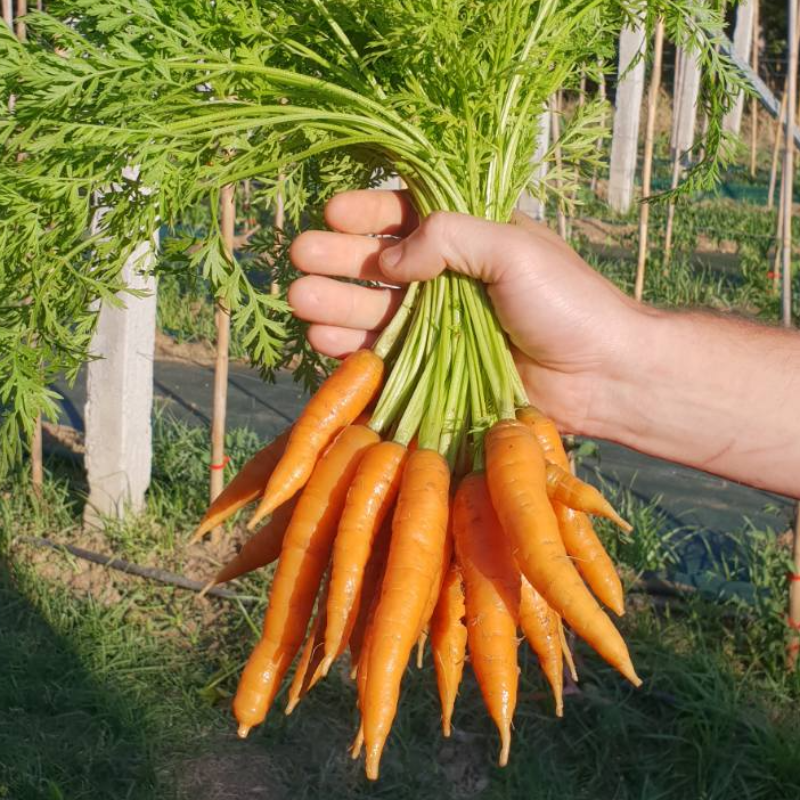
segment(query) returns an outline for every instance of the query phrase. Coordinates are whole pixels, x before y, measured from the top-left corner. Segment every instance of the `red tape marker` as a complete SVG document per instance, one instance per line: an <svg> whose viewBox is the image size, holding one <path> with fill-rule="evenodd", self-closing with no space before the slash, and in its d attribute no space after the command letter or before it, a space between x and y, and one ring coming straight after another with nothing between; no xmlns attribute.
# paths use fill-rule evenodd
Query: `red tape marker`
<svg viewBox="0 0 800 800"><path fill-rule="evenodd" d="M791 573L787 573L787 579L791 582L800 582L800 573L793 573L789 572Z"/></svg>
<svg viewBox="0 0 800 800"><path fill-rule="evenodd" d="M787 614L786 619L787 625L793 630L800 631L800 621L793 621Z"/></svg>
<svg viewBox="0 0 800 800"><path fill-rule="evenodd" d="M225 455L221 463L217 464L211 464L209 468L212 470L220 470L225 468L229 464L231 459L228 455Z"/></svg>

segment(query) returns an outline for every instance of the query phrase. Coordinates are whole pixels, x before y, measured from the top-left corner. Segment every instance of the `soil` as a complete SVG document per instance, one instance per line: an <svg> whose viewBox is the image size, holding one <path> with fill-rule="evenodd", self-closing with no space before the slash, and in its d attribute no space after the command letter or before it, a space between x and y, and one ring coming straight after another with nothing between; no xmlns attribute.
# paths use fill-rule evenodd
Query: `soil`
<svg viewBox="0 0 800 800"><path fill-rule="evenodd" d="M204 742L203 755L177 762L170 771L175 782L178 797L187 800L226 800L233 798L244 800L283 800L288 795L274 776L280 768L273 757L253 742L238 740L236 735L219 736L213 745Z"/></svg>

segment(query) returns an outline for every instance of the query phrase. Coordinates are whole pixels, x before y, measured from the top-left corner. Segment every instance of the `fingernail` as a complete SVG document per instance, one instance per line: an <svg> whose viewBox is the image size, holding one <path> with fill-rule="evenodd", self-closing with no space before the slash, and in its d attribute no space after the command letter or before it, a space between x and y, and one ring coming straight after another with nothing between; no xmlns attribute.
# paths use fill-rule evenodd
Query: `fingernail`
<svg viewBox="0 0 800 800"><path fill-rule="evenodd" d="M382 252L379 261L380 267L391 270L393 268L398 264L402 256L403 250L403 244L398 244Z"/></svg>

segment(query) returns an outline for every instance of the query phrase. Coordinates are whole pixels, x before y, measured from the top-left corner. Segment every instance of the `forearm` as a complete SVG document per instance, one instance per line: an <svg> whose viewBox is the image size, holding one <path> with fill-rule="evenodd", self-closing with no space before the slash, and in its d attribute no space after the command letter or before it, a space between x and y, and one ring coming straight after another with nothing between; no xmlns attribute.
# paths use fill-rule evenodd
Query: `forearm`
<svg viewBox="0 0 800 800"><path fill-rule="evenodd" d="M629 352L619 360L618 374L610 376L595 398L584 426L587 435L611 439L649 454L668 459L764 489L800 498L800 333L768 327L711 314L671 312L644 309L637 318L629 342Z"/></svg>

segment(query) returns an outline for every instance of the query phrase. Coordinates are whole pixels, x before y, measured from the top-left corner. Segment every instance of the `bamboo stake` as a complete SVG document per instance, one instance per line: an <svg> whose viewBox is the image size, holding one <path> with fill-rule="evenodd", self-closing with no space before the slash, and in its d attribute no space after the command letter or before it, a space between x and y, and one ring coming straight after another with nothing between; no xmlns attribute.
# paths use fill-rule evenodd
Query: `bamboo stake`
<svg viewBox="0 0 800 800"><path fill-rule="evenodd" d="M751 100L751 137L750 160L750 174L755 179L757 171L757 146L758 124L758 99L754 96ZM751 63L754 74L758 75L759 65L759 44L760 40L759 33L759 4L758 0L753 0L754 4L753 11L753 27L751 51Z"/></svg>
<svg viewBox="0 0 800 800"><path fill-rule="evenodd" d="M771 210L774 206L774 198L777 179L777 169L780 152L780 143L781 139L780 134L782 126L786 117L787 94L784 86L784 91L778 116L775 122L775 132L770 173L767 202L767 208Z"/></svg>
<svg viewBox="0 0 800 800"><path fill-rule="evenodd" d="M603 65L601 62L600 67L600 74L598 86L598 95L601 101L605 102L607 98L607 93L605 79L603 70ZM596 193L598 180L598 172L595 166L590 187L592 193ZM603 140L601 136L596 142L596 148L598 152L601 152L603 145ZM601 121L601 126L605 127L606 115L604 110Z"/></svg>
<svg viewBox="0 0 800 800"><path fill-rule="evenodd" d="M229 363L230 315L228 310L220 300L216 309L215 320L217 333L215 369L213 387L213 400L211 432L210 500L213 501L221 492L224 486L224 469L226 462L224 449ZM235 197L235 189L233 185L227 185L222 188L220 195L220 225L224 247L228 258L234 259ZM212 530L212 536L217 536L220 528Z"/></svg>
<svg viewBox="0 0 800 800"><path fill-rule="evenodd" d="M556 172L557 176L561 174L562 167L561 150L559 142L560 132L560 90L552 97L550 102L551 136L553 140L554 155L556 164ZM561 180L559 176L553 182L557 194L556 213L557 226L559 235L565 242L568 238L567 223L561 191Z"/></svg>
<svg viewBox="0 0 800 800"><path fill-rule="evenodd" d="M791 222L793 198L794 156L793 130L796 114L798 44L796 36L797 14L797 0L788 0L789 8L789 60L786 93L788 97L784 138L784 156L783 199L782 268L782 320L785 327L792 327L791 288Z"/></svg>
<svg viewBox="0 0 800 800"><path fill-rule="evenodd" d="M793 130L796 112L798 53L797 27L798 17L798 0L788 0L789 36L789 58L786 93L788 97L784 141L784 167L783 206L782 211L783 223L782 248L783 252L782 289L782 320L784 327L792 327L791 290L791 224L793 193L794 145L793 138ZM787 657L789 669L795 670L796 666L800 634L800 582L792 580L790 585L788 621L791 629L789 639ZM795 508L795 518L793 552L794 574L800 573L800 503Z"/></svg>
<svg viewBox="0 0 800 800"><path fill-rule="evenodd" d="M26 41L26 23L21 19L27 12L27 0L17 0L16 5L16 32L17 38L21 41Z"/></svg>
<svg viewBox="0 0 800 800"><path fill-rule="evenodd" d="M2 14L4 22L13 30L13 17L12 0L2 0Z"/></svg>
<svg viewBox="0 0 800 800"><path fill-rule="evenodd" d="M648 228L650 205L646 200L650 197L654 143L654 136L662 69L664 24L663 19L659 19L654 33L654 54L652 71L647 100L648 105L645 135L642 180L642 201L640 206L638 255L634 294L636 301L641 301L643 296L648 240Z"/></svg>
<svg viewBox="0 0 800 800"><path fill-rule="evenodd" d="M279 176L279 180L281 185L276 195L274 224L275 230L275 244L276 250L279 249L282 241L282 235L285 223L285 205L282 181L283 176ZM270 287L270 294L275 295L280 294L280 283L273 278Z"/></svg>

